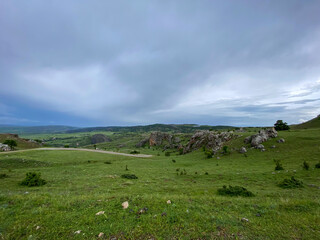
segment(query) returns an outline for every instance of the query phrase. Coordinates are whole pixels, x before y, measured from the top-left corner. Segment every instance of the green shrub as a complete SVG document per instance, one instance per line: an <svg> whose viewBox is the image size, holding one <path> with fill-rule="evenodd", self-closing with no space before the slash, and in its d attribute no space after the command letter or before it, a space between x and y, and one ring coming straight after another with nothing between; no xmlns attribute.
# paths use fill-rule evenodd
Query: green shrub
<svg viewBox="0 0 320 240"><path fill-rule="evenodd" d="M106 164L113 164L109 161L105 161L107 162L103 162Z"/></svg>
<svg viewBox="0 0 320 240"><path fill-rule="evenodd" d="M208 159L213 157L213 152L209 150L205 151L206 158L208 158Z"/></svg>
<svg viewBox="0 0 320 240"><path fill-rule="evenodd" d="M320 168L320 162L316 164L315 167L316 168Z"/></svg>
<svg viewBox="0 0 320 240"><path fill-rule="evenodd" d="M226 154L228 153L228 146L223 146L223 153Z"/></svg>
<svg viewBox="0 0 320 240"><path fill-rule="evenodd" d="M255 195L250 191L249 192L246 188L239 186L234 186L234 187L229 185L229 187L223 186L223 188L218 189L218 193L219 195L230 196L236 196L251 197Z"/></svg>
<svg viewBox="0 0 320 240"><path fill-rule="evenodd" d="M284 130L289 130L290 128L285 121L284 123L283 120L277 120L277 121L274 125L275 130L279 131Z"/></svg>
<svg viewBox="0 0 320 240"><path fill-rule="evenodd" d="M274 160L274 161L276 164L275 170L277 171L284 170L284 168L283 168L281 163L280 160Z"/></svg>
<svg viewBox="0 0 320 240"><path fill-rule="evenodd" d="M205 175L209 175L208 172L205 172Z"/></svg>
<svg viewBox="0 0 320 240"><path fill-rule="evenodd" d="M171 160L173 161L171 162L176 163L176 160L174 159Z"/></svg>
<svg viewBox="0 0 320 240"><path fill-rule="evenodd" d="M123 178L130 179L138 179L138 177L134 174L124 174L120 176Z"/></svg>
<svg viewBox="0 0 320 240"><path fill-rule="evenodd" d="M165 152L165 156L168 156L166 157L170 156L170 152Z"/></svg>
<svg viewBox="0 0 320 240"><path fill-rule="evenodd" d="M65 146L64 144L64 148L69 148L69 145L67 143Z"/></svg>
<svg viewBox="0 0 320 240"><path fill-rule="evenodd" d="M308 170L309 170L309 166L310 167L308 162L304 161L303 164L303 169Z"/></svg>
<svg viewBox="0 0 320 240"><path fill-rule="evenodd" d="M183 148L180 148L179 151L179 155L183 155Z"/></svg>
<svg viewBox="0 0 320 240"><path fill-rule="evenodd" d="M277 185L280 187L285 188L299 188L303 187L303 182L296 179L292 176L291 179L285 179Z"/></svg>
<svg viewBox="0 0 320 240"><path fill-rule="evenodd" d="M9 177L7 174L3 173L1 174L0 175L0 179L6 178Z"/></svg>
<svg viewBox="0 0 320 240"><path fill-rule="evenodd" d="M45 180L41 178L41 173L29 172L27 173L26 174L26 178L20 183L21 185L30 187L37 186L41 186L46 184L46 182Z"/></svg>
<svg viewBox="0 0 320 240"><path fill-rule="evenodd" d="M140 152L136 150L132 150L131 152L130 150L130 154L139 154Z"/></svg>

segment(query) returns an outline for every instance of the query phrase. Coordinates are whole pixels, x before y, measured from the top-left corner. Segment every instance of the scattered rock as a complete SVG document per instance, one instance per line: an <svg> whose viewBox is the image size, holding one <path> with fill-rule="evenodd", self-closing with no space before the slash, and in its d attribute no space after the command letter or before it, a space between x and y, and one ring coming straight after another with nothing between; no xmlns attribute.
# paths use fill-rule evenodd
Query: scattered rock
<svg viewBox="0 0 320 240"><path fill-rule="evenodd" d="M96 215L102 215L106 212L104 211L100 211L95 214Z"/></svg>
<svg viewBox="0 0 320 240"><path fill-rule="evenodd" d="M164 212L160 215L163 217L163 216L167 216L167 214L168 213Z"/></svg>
<svg viewBox="0 0 320 240"><path fill-rule="evenodd" d="M78 230L73 233L75 234L80 234L81 232L81 230Z"/></svg>
<svg viewBox="0 0 320 240"><path fill-rule="evenodd" d="M122 203L122 205L123 209L127 209L129 205L128 201L126 201Z"/></svg>
<svg viewBox="0 0 320 240"><path fill-rule="evenodd" d="M39 230L40 228L40 226L38 226L37 225L36 230Z"/></svg>
<svg viewBox="0 0 320 240"><path fill-rule="evenodd" d="M269 148L277 148L275 147L277 146L273 145Z"/></svg>
<svg viewBox="0 0 320 240"><path fill-rule="evenodd" d="M102 232L100 232L98 236L100 238L104 236L104 233Z"/></svg>
<svg viewBox="0 0 320 240"><path fill-rule="evenodd" d="M242 218L241 221L244 222L248 222L250 221L246 218Z"/></svg>
<svg viewBox="0 0 320 240"><path fill-rule="evenodd" d="M284 143L285 141L285 139L281 138L276 142L280 143Z"/></svg>
<svg viewBox="0 0 320 240"><path fill-rule="evenodd" d="M241 147L239 151L241 153L246 153L247 151L245 147Z"/></svg>
<svg viewBox="0 0 320 240"><path fill-rule="evenodd" d="M171 201L169 200L168 199L167 204L171 204Z"/></svg>
<svg viewBox="0 0 320 240"><path fill-rule="evenodd" d="M264 145L260 144L256 146L256 148L261 150L265 148Z"/></svg>

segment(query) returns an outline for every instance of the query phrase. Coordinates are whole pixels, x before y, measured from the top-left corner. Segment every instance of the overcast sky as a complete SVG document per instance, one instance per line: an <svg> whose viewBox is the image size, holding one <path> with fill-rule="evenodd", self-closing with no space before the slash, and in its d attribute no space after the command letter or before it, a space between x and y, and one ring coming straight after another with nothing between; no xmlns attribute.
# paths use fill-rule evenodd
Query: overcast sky
<svg viewBox="0 0 320 240"><path fill-rule="evenodd" d="M227 1L205 0L156 1L152 0L122 1L71 0L65 1L1 0L0 8L0 124L37 125L63 125L84 126L131 125L159 123L191 123L215 125L220 124L240 126L259 125L272 125L280 118L289 123L298 123L317 116L320 112L320 0L303 0L272 1L242 0Z"/></svg>

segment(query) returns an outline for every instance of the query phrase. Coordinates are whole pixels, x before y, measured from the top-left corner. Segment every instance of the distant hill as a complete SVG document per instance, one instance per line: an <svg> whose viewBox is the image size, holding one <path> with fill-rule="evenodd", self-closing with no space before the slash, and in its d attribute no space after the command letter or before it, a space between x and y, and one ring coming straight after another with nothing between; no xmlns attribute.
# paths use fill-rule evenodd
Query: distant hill
<svg viewBox="0 0 320 240"><path fill-rule="evenodd" d="M42 145L38 143L31 140L32 141L26 140L28 139L18 138L20 137L16 134L0 134L0 143L2 143L6 140L15 140L17 143L17 147L14 148L21 150L22 149L38 148Z"/></svg>
<svg viewBox="0 0 320 240"><path fill-rule="evenodd" d="M310 120L306 122L299 124L295 125L291 125L291 128L294 129L303 129L316 128L320 128L320 115L317 116L317 117Z"/></svg>
<svg viewBox="0 0 320 240"><path fill-rule="evenodd" d="M119 132L147 132L154 131L169 132L173 132L186 133L193 132L196 130L224 130L233 129L236 127L228 126L210 126L206 125L186 124L154 124L152 125L140 126L118 127L120 126L100 127L80 128L66 131L67 133L88 132L104 131Z"/></svg>
<svg viewBox="0 0 320 240"><path fill-rule="evenodd" d="M47 126L16 126L4 125L0 125L0 133L4 133L21 134L39 134L56 133L60 133L65 132L69 130L73 130L77 129L76 127L64 126L57 126L53 125Z"/></svg>

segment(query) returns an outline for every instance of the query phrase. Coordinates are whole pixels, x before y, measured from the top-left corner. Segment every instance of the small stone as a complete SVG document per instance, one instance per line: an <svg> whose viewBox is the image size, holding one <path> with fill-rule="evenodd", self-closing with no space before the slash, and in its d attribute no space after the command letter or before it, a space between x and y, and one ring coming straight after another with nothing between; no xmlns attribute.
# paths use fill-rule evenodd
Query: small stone
<svg viewBox="0 0 320 240"><path fill-rule="evenodd" d="M275 174L275 172L272 172L272 174Z"/></svg>
<svg viewBox="0 0 320 240"><path fill-rule="evenodd" d="M164 212L160 215L163 216L167 216L167 214L168 213Z"/></svg>
<svg viewBox="0 0 320 240"><path fill-rule="evenodd" d="M167 200L167 204L171 204L171 201L169 200Z"/></svg>
<svg viewBox="0 0 320 240"><path fill-rule="evenodd" d="M241 221L244 222L248 222L250 221L246 218L242 218Z"/></svg>
<svg viewBox="0 0 320 240"><path fill-rule="evenodd" d="M122 205L123 209L127 209L129 205L128 201L126 201L122 203Z"/></svg>
<svg viewBox="0 0 320 240"><path fill-rule="evenodd" d="M105 213L105 211L100 211L95 214L96 215L101 215Z"/></svg>
<svg viewBox="0 0 320 240"><path fill-rule="evenodd" d="M275 147L277 146L273 145L269 148L277 148Z"/></svg>
<svg viewBox="0 0 320 240"><path fill-rule="evenodd" d="M104 236L104 233L102 232L100 232L98 236L100 238Z"/></svg>
<svg viewBox="0 0 320 240"><path fill-rule="evenodd" d="M217 159L220 159L220 157L217 157Z"/></svg>
<svg viewBox="0 0 320 240"><path fill-rule="evenodd" d="M242 148L238 151L241 153L246 153L247 151L245 147L240 147Z"/></svg>
<svg viewBox="0 0 320 240"><path fill-rule="evenodd" d="M78 230L73 233L75 234L80 234L81 232L81 230Z"/></svg>
<svg viewBox="0 0 320 240"><path fill-rule="evenodd" d="M39 230L40 228L40 226L38 226L37 225L36 230Z"/></svg>

